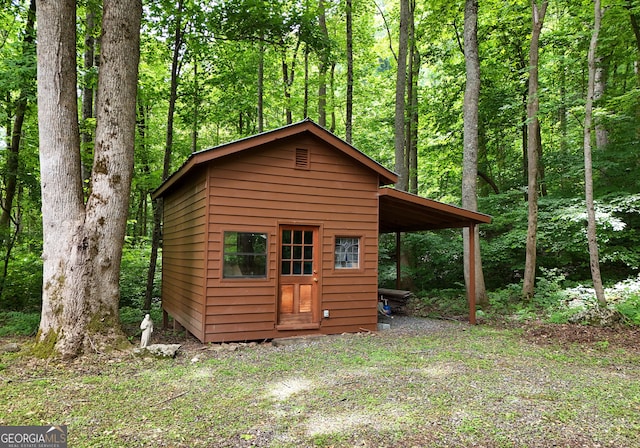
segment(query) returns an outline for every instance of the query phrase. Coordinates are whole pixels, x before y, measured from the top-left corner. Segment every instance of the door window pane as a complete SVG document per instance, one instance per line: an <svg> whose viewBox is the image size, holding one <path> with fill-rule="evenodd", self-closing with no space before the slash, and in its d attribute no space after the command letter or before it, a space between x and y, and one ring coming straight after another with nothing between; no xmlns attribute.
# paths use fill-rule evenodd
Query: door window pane
<svg viewBox="0 0 640 448"><path fill-rule="evenodd" d="M311 275L313 272L313 266L312 262L308 261L305 261L303 265L303 274L306 275Z"/></svg>
<svg viewBox="0 0 640 448"><path fill-rule="evenodd" d="M305 231L304 234L304 243L305 245L309 245L313 244L313 231Z"/></svg>
<svg viewBox="0 0 640 448"><path fill-rule="evenodd" d="M292 230L288 229L282 231L281 250L281 275L312 275L314 267L313 265L314 257L314 230Z"/></svg>

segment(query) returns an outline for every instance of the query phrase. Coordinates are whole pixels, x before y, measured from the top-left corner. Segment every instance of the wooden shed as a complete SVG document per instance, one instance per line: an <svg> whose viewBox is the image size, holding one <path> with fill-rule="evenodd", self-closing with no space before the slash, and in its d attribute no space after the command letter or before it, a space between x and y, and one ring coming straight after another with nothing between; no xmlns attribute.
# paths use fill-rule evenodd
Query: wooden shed
<svg viewBox="0 0 640 448"><path fill-rule="evenodd" d="M307 334L327 334L377 329L378 235L382 232L470 226L490 221L490 217L388 188L397 181L397 175L309 119L301 122L192 154L184 164L155 191L153 197L164 199L162 290L162 309L202 342L258 340Z"/></svg>

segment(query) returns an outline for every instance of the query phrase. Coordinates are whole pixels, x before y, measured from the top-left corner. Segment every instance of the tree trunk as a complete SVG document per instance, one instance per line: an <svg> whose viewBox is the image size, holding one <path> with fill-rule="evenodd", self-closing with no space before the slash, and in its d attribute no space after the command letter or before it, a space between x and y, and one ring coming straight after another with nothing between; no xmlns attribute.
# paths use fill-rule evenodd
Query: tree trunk
<svg viewBox="0 0 640 448"><path fill-rule="evenodd" d="M94 36L95 28L95 13L92 8L96 7L88 4L85 19L86 26L84 40L84 76L82 82L82 119L81 142L82 151L91 151L91 144L93 140L93 131L91 128L90 120L94 117L94 92L95 82L93 70L95 66L95 40ZM91 167L83 163L82 167L83 171L82 176L84 183L89 183L91 174ZM90 157L85 158L87 161Z"/></svg>
<svg viewBox="0 0 640 448"><path fill-rule="evenodd" d="M480 66L477 36L478 0L466 0L465 5L464 34L464 50L466 70L466 82L464 98L464 141L462 191L462 206L473 211L477 211L477 189L479 137L478 132L478 117L480 86ZM487 298L480 253L478 226L474 226L474 260L471 259L469 228L463 231L464 262L464 271L465 281L468 289L470 284L470 263L474 263L475 273L475 303L483 305L487 303Z"/></svg>
<svg viewBox="0 0 640 448"><path fill-rule="evenodd" d="M76 2L71 0L41 0L37 2L38 90L43 236L43 297L41 321L37 338L38 347L43 355L58 353L66 357L73 357L85 350L98 350L123 338L118 317L120 265L127 218L133 166L139 36L142 8L139 0L104 0L100 64L96 108L96 131L92 177L92 191L85 206L83 198L78 120L76 58Z"/></svg>
<svg viewBox="0 0 640 448"><path fill-rule="evenodd" d="M304 89L303 112L303 117L306 118L308 117L309 97L309 45L305 43L304 60Z"/></svg>
<svg viewBox="0 0 640 448"><path fill-rule="evenodd" d="M199 94L200 91L198 83L198 64L197 55L194 55L193 65L194 77L194 84L193 103L194 105L192 121L191 146L191 152L194 153L198 151L198 141L199 119L199 112L201 100Z"/></svg>
<svg viewBox="0 0 640 448"><path fill-rule="evenodd" d="M420 55L417 48L415 33L415 0L410 0L409 10L408 37L408 63L407 98L406 135L405 140L407 180L407 191L416 194L418 193L418 157L417 153L418 141L418 122L419 118L418 109L418 83L420 68Z"/></svg>
<svg viewBox="0 0 640 448"><path fill-rule="evenodd" d="M633 0L627 0L626 7L629 11L631 24L635 39L636 49L636 67L640 66L640 18L633 10ZM640 123L640 104L636 104L636 123ZM640 70L636 70L636 86L640 86ZM639 139L640 137L640 127L636 127L636 134Z"/></svg>
<svg viewBox="0 0 640 448"><path fill-rule="evenodd" d="M526 299L531 299L534 294L536 267L536 254L538 207L538 164L539 156L538 152L539 146L539 123L537 115L539 109L538 84L539 40L548 3L546 0L539 5L535 2L538 0L532 0L532 34L530 46L527 114L528 126L527 156L528 174L528 187L527 191L528 201L528 223L526 245L526 254L523 289L522 296Z"/></svg>
<svg viewBox="0 0 640 448"><path fill-rule="evenodd" d="M409 24L410 15L409 0L400 0L400 19L399 42L397 65L396 90L395 95L395 120L394 124L395 134L394 142L395 154L395 170L398 175L398 181L396 188L405 191L408 189L408 175L406 166L405 137L405 97L407 78L407 63Z"/></svg>
<svg viewBox="0 0 640 448"><path fill-rule="evenodd" d="M605 91L608 65L608 58L597 57L595 63L595 70L594 87L593 102L597 103L603 96ZM607 129L599 119L595 119L595 133L596 149L603 149L607 147L609 138Z"/></svg>
<svg viewBox="0 0 640 448"><path fill-rule="evenodd" d="M591 134L593 105L596 80L596 51L601 24L602 14L601 4L600 0L594 0L594 26L588 52L588 79L587 96L585 106L584 141L585 187L585 193L587 212L587 236L590 259L590 268L595 291L597 299L600 305L605 306L607 304L604 293L599 263L599 252L597 240L596 223L593 188L592 156L591 145Z"/></svg>
<svg viewBox="0 0 640 448"><path fill-rule="evenodd" d="M258 133L262 133L264 130L264 62L265 46L263 42L259 42L259 56L257 76L257 111L258 129Z"/></svg>
<svg viewBox="0 0 640 448"><path fill-rule="evenodd" d="M420 68L420 55L414 41L412 45L411 53L409 74L410 74L409 88L407 96L409 103L409 114L407 122L407 145L406 143L407 155L408 191L418 195L418 128L419 122L418 99L418 84Z"/></svg>
<svg viewBox="0 0 640 448"><path fill-rule="evenodd" d="M352 0L346 0L346 40L347 74L346 99L346 107L345 138L348 143L352 144L353 108L353 86L354 82L353 75L353 41L352 18Z"/></svg>
<svg viewBox="0 0 640 448"><path fill-rule="evenodd" d="M293 124L293 119L291 107L291 97L290 88L293 81L292 76L293 78L293 70L290 79L288 65L286 61L286 54L283 49L282 62L282 66L283 82L285 102L285 108L286 124Z"/></svg>
<svg viewBox="0 0 640 448"><path fill-rule="evenodd" d="M326 79L329 66L328 61L328 48L319 48L319 54L320 64L318 78L318 124L321 126L326 128L327 124L327 116L326 112L327 100L327 83ZM329 37L326 22L326 16L324 0L318 0L318 22L321 34L328 43Z"/></svg>
<svg viewBox="0 0 640 448"><path fill-rule="evenodd" d="M528 111L527 98L526 92L523 96L523 112L522 110L523 117L521 129L522 155L522 178L523 184L528 184L528 179L528 144L529 139L528 136L528 130L527 115ZM524 201L528 201L528 195L525 189L524 196Z"/></svg>
<svg viewBox="0 0 640 448"><path fill-rule="evenodd" d="M175 107L177 100L177 96L178 82L180 74L180 65L183 43L184 31L182 27L182 2L179 2L177 8L177 14L175 18L174 44L171 68L169 105L167 115L167 124L165 140L165 148L163 162L163 167L162 180L165 180L169 175L171 164L173 141L173 134ZM145 295L145 300L143 306L144 311L150 310L152 298L155 274L157 267L157 260L159 247L162 235L161 231L163 208L162 199L158 199L152 206L154 218L153 224L152 243Z"/></svg>
<svg viewBox="0 0 640 448"><path fill-rule="evenodd" d="M336 63L330 63L330 74L329 91L330 95L329 97L328 108L330 112L330 121L329 128L330 132L335 133L336 131L336 124L335 101L335 73Z"/></svg>
<svg viewBox="0 0 640 448"><path fill-rule="evenodd" d="M5 194L2 206L2 211L0 215L0 241L4 242L10 240L10 233L11 214L17 190L17 184L19 164L19 156L23 125L27 110L28 100L29 95L33 93L33 81L31 78L27 79L22 78L20 82L21 88L15 105L13 125L11 128L10 138L7 155L7 161L5 177ZM34 24L35 20L36 8L35 0L31 0L30 7L28 11L22 48L23 58L31 57L34 48L35 32Z"/></svg>

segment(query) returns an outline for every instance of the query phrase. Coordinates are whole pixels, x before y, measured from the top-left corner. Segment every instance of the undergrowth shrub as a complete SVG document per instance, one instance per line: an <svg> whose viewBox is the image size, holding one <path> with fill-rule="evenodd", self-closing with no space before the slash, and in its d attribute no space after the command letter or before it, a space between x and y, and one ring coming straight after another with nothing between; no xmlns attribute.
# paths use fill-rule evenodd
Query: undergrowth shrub
<svg viewBox="0 0 640 448"><path fill-rule="evenodd" d="M41 303L42 289L42 260L38 253L16 250L10 262L10 268L7 273L4 284L0 301L0 310L11 311L20 311L24 312L39 311Z"/></svg>
<svg viewBox="0 0 640 448"><path fill-rule="evenodd" d="M120 277L120 308L130 307L141 309L143 305L145 296L151 246L147 243L143 244L132 244L126 243L123 249ZM153 297L158 297L160 294L160 264L159 262L154 281Z"/></svg>
<svg viewBox="0 0 640 448"><path fill-rule="evenodd" d="M445 317L455 317L468 315L468 308L466 291L458 289L441 289L420 293L407 304L408 312L414 316L438 318Z"/></svg>
<svg viewBox="0 0 640 448"><path fill-rule="evenodd" d="M640 295L634 294L624 301L618 303L616 307L617 309L625 319L629 323L635 325L640 325Z"/></svg>
<svg viewBox="0 0 640 448"><path fill-rule="evenodd" d="M640 325L640 277L626 280L617 283L610 287L605 288L605 297L608 305L603 306L598 303L593 287L581 285L569 286L562 275L556 270L543 270L543 276L537 279L535 296L529 301L525 301L521 298L522 284L513 284L501 289L489 292L489 307L486 314L493 317L502 316L508 316L517 320L541 319L555 324L572 323L609 326L621 322L632 325Z"/></svg>
<svg viewBox="0 0 640 448"><path fill-rule="evenodd" d="M40 320L40 313L28 313L16 311L10 311L6 312L0 312L0 336L7 336L11 335L18 336L33 336L37 332Z"/></svg>
<svg viewBox="0 0 640 448"><path fill-rule="evenodd" d="M142 311L140 307L130 307L122 307L119 311L121 324L125 327L136 326L141 323L145 316L146 312ZM151 318L156 326L162 321L162 311L159 302L153 302L151 310L149 312Z"/></svg>

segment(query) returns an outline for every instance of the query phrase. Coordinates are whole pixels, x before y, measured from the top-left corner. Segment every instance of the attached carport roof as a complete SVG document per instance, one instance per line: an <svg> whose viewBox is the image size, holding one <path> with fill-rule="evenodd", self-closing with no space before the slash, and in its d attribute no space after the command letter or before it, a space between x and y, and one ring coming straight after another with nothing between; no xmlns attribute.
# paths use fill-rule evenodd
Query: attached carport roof
<svg viewBox="0 0 640 448"><path fill-rule="evenodd" d="M468 227L474 230L478 224L491 223L491 216L425 198L392 188L380 187L379 192L379 233L387 233L396 232L397 287L400 288L401 271L399 262L400 258L400 243L401 233L417 231ZM469 278L467 290L467 294L469 305L469 323L476 324L476 307L475 302L476 290L475 263L469 263ZM469 239L469 254L465 254L468 260L476 260L475 250L476 231L468 231Z"/></svg>
<svg viewBox="0 0 640 448"><path fill-rule="evenodd" d="M379 233L406 232L469 227L473 225L491 222L491 216L425 198L393 188L379 188Z"/></svg>

